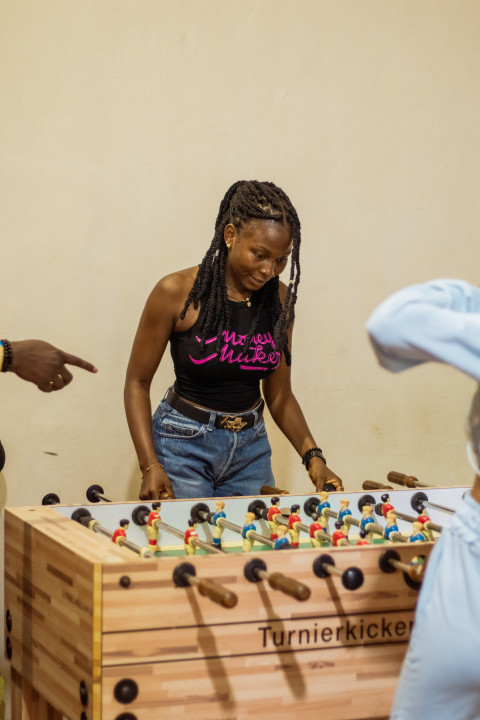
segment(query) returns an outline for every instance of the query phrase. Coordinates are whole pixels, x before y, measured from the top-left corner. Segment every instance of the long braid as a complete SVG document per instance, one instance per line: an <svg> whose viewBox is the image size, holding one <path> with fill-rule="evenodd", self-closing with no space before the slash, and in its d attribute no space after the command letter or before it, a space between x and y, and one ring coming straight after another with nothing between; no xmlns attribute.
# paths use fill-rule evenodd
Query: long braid
<svg viewBox="0 0 480 720"><path fill-rule="evenodd" d="M256 293L257 302L245 343L248 348L264 307L272 314L274 327L273 338L278 353L285 352L287 364L290 364L290 353L287 346L288 339L287 331L294 318L294 310L297 297L297 290L300 279L300 263L299 256L301 237L300 223L296 211L287 195L279 188L271 182L248 181L238 181L229 188L221 203L215 225L215 233L210 246L199 268L195 281L186 301L181 317L183 319L191 303L196 308L201 304L198 329L201 340L201 349L204 349L205 340L217 336L217 349L221 344L221 330L229 327L231 311L228 299L225 278L227 251L224 239L224 231L227 224L231 223L238 229L253 219L274 220L291 227L293 246L292 250L290 276L285 300L282 305L279 295L279 279L275 277Z"/></svg>

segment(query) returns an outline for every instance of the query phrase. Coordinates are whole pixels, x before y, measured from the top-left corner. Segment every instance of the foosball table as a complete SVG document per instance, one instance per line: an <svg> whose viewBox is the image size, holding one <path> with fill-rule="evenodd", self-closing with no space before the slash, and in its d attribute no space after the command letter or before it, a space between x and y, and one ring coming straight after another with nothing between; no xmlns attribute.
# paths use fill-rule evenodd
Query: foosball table
<svg viewBox="0 0 480 720"><path fill-rule="evenodd" d="M43 718L81 720L173 720L186 713L199 720L290 719L354 720L387 718L411 631L422 571L436 537L449 524L466 487L410 489L350 493L246 497L162 501L161 507L145 503L109 502L99 485L89 489L90 502L82 506L51 505L11 508L5 511L5 614L6 652L12 668L12 720ZM421 535L411 528L421 515Z"/></svg>

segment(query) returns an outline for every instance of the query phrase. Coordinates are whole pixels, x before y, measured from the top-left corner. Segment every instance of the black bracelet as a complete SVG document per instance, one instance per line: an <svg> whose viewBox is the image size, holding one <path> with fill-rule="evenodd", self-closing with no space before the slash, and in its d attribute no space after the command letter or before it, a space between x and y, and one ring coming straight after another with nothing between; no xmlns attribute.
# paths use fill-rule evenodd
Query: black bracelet
<svg viewBox="0 0 480 720"><path fill-rule="evenodd" d="M4 348L4 353L3 364L0 372L7 372L10 368L12 364L12 360L13 356L10 342L6 339L0 340Z"/></svg>
<svg viewBox="0 0 480 720"><path fill-rule="evenodd" d="M308 471L310 460L314 457L319 457L327 466L327 462L325 458L321 449L319 448L312 448L306 451L302 457L302 462L305 466Z"/></svg>

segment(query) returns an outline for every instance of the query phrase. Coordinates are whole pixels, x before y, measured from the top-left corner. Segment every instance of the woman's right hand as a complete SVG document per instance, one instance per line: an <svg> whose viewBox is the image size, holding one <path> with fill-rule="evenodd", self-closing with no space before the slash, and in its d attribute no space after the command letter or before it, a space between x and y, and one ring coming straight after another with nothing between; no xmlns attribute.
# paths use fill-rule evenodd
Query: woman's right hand
<svg viewBox="0 0 480 720"><path fill-rule="evenodd" d="M153 465L143 477L139 495L140 500L159 500L171 498L176 498L170 481L161 464Z"/></svg>

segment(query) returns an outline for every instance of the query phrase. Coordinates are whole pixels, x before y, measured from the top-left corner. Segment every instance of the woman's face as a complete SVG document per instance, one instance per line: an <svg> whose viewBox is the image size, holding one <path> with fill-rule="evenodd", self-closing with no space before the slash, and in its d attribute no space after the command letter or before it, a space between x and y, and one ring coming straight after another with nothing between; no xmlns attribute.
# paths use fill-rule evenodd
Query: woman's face
<svg viewBox="0 0 480 720"><path fill-rule="evenodd" d="M254 291L258 290L274 277L280 274L285 268L292 250L291 228L276 221L260 220L253 219L237 230L232 223L226 226L224 235L228 253L226 267L226 278L227 288L242 295L249 295Z"/></svg>

